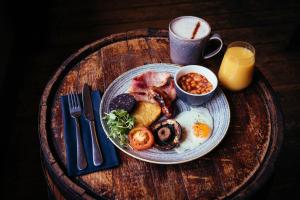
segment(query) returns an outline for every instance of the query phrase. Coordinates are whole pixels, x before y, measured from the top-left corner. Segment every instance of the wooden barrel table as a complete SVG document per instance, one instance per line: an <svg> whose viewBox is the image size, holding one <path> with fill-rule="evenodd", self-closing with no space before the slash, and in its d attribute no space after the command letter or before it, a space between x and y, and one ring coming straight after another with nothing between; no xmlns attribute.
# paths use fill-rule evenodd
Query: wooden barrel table
<svg viewBox="0 0 300 200"><path fill-rule="evenodd" d="M177 199L243 199L252 195L263 185L271 173L283 139L283 122L281 112L271 87L260 72L256 70L252 84L246 89L240 92L234 92L224 91L230 105L231 115L230 127L223 141L210 153L196 160L187 163L174 165L161 165L147 163L130 157L122 152L119 152L121 163L119 167L76 177L67 177L66 172L66 151L64 141L63 126L60 100L60 96L64 95L73 90L80 92L85 82L89 83L93 90L97 89L103 92L116 77L130 69L149 63L171 63L169 56L168 35L167 30L144 29L117 34L104 38L84 47L69 57L58 69L46 86L40 102L39 125L39 135L45 176L52 194L58 199ZM206 61L204 65L217 72L221 56Z"/></svg>

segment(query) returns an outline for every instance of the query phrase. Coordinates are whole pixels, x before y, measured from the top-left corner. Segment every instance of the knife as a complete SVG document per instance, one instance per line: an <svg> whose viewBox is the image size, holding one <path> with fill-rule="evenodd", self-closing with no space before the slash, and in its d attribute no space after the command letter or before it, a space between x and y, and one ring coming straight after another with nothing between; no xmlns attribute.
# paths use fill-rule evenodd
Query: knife
<svg viewBox="0 0 300 200"><path fill-rule="evenodd" d="M83 105L84 115L87 120L89 123L91 138L92 146L92 150L93 164L96 166L98 166L102 164L103 162L103 158L99 144L96 132L94 117L92 100L91 97L91 93L90 88L88 84L84 84L83 90L82 95L83 93L82 99L83 97Z"/></svg>

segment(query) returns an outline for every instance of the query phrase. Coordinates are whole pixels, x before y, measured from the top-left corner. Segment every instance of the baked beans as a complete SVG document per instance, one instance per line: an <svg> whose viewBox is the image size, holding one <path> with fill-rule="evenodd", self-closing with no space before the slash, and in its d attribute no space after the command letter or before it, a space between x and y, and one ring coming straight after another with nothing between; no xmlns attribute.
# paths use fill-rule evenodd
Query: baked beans
<svg viewBox="0 0 300 200"><path fill-rule="evenodd" d="M212 84L208 81L206 77L200 74L196 73L189 73L180 77L178 81L179 86L185 91L192 94L202 94L209 93L212 89L213 88Z"/></svg>

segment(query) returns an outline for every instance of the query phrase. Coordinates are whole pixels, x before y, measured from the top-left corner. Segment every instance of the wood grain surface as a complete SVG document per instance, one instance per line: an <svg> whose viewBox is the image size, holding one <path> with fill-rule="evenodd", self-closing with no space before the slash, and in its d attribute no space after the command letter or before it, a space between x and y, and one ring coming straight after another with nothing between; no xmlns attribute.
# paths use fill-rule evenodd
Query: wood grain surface
<svg viewBox="0 0 300 200"><path fill-rule="evenodd" d="M283 147L277 161L274 165L274 171L268 182L251 198L265 200L300 199L299 181L300 155L300 116L300 81L299 77L300 69L300 37L299 15L300 1L290 0L281 1L255 0L246 1L234 0L230 1L220 0L213 1L207 0L112 0L108 1L98 0L83 1L77 0L43 0L10 1L6 0L0 7L2 32L7 33L2 37L1 71L0 76L6 78L1 84L3 99L2 110L6 117L0 121L11 129L3 132L1 141L4 148L3 168L4 181L4 199L47 199L46 184L40 161L40 143L38 135L38 117L39 109L46 110L45 106L39 108L39 103L45 87L63 61L73 53L85 45L109 35L136 29L151 27L165 29L173 18L184 15L193 15L202 17L210 23L213 31L221 34L226 44L238 40L244 40L254 45L256 49L256 66L266 78L274 90L282 106L285 125ZM63 175L64 162L56 163L56 159L64 155L53 155L49 152L45 152L48 156L48 160L54 165L62 168L54 173ZM207 66L219 68L220 63L220 56L206 62ZM159 51L150 51L152 62L161 62ZM55 193L71 193L67 188L61 187L59 192L57 187L50 187L57 189ZM230 188L236 179L227 179L228 183L222 188ZM52 150L56 152L56 147L46 140L42 147L50 145ZM98 84L101 90L109 83ZM168 176L178 175L174 169ZM43 123L50 115L39 119ZM64 181L70 183L66 176L61 176ZM83 192L85 198L93 194ZM161 175L165 175L165 170L155 166L162 171ZM159 180L156 184L163 185L163 180ZM163 191L159 191L161 195L168 195ZM3 20L9 24L2 26ZM150 40L148 44L158 42ZM230 166L229 162L221 165ZM46 124L40 124L41 129ZM79 194L83 191L77 188ZM189 169L192 173L196 169ZM173 185L164 185L169 188ZM226 172L231 174L231 169Z"/></svg>
<svg viewBox="0 0 300 200"><path fill-rule="evenodd" d="M221 199L228 198L239 199L247 197L252 194L263 185L273 169L273 165L281 145L283 134L283 123L281 113L271 88L260 72L256 71L254 80L250 87L241 92L235 93L226 91L226 95L230 103L231 113L231 121L229 130L224 140L215 150L200 159L184 164L167 166L151 164L132 158L123 153L119 152L122 163L120 167L114 169L97 172L73 178L67 177L65 173L66 163L66 152L64 140L63 126L60 100L60 96L65 95L73 91L81 91L84 83L90 84L94 90L97 89L103 92L114 79L130 69L149 63L163 62L170 63L168 39L168 34L167 30L151 29L141 29L109 36L84 47L67 59L61 66L46 87L40 103L41 110L40 115L40 136L45 168L59 188L64 191L63 195L72 198L86 195L111 199ZM216 72L222 55L203 64Z"/></svg>

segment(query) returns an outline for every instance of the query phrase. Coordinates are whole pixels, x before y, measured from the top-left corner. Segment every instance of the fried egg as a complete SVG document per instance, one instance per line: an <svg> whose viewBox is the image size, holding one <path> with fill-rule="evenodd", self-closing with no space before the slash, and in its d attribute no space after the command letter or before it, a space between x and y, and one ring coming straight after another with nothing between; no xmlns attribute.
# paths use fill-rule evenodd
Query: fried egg
<svg viewBox="0 0 300 200"><path fill-rule="evenodd" d="M189 111L185 111L179 114L175 119L181 126L183 130L182 140L177 148L175 148L175 151L179 153L185 151L189 149L193 149L200 145L202 143L209 139L212 133L213 127L213 119L207 108L201 107L197 107L199 108L194 108Z"/></svg>

